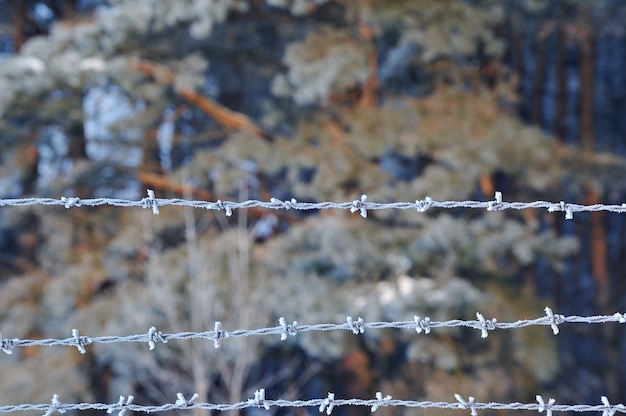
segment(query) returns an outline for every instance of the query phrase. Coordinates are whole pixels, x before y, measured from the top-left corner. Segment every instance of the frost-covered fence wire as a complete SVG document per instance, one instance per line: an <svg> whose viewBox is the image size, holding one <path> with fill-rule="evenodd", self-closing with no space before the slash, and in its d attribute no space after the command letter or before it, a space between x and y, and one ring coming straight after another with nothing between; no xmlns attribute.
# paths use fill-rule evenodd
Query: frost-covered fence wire
<svg viewBox="0 0 626 416"><path fill-rule="evenodd" d="M395 400L389 395L383 397L382 392L377 392L375 399L336 399L334 393L328 393L327 397L323 399L297 400L293 401L280 399L274 400L265 399L265 389L255 391L254 397L245 401L229 404L197 403L198 394L194 394L188 401L180 392L175 402L156 406L133 404L133 396L120 396L119 402L110 404L100 403L85 403L65 404L60 401L58 395L54 395L50 404L26 404L11 406L0 406L0 412L31 411L45 411L44 416L50 416L56 411L63 413L69 410L105 410L110 414L117 411L119 416L123 416L126 410L149 413L173 410L200 409L224 411L258 407L268 410L274 407L316 407L319 411L331 415L333 408L340 406L361 406L370 407L372 413L382 406L399 406L417 408L462 409L469 410L471 416L478 416L478 410L486 409L497 410L525 410L545 412L546 416L552 416L552 412L602 412L602 416L612 416L617 412L626 413L626 407L622 404L611 405L606 395L601 397L602 404L594 405L581 404L583 405L556 404L554 399L550 398L546 403L541 395L536 396L537 403L518 403L477 402L471 395L467 401L459 394L455 394L456 402L444 402Z"/></svg>
<svg viewBox="0 0 626 416"><path fill-rule="evenodd" d="M429 197L413 202L396 202L384 203L367 201L367 196L363 195L357 200L346 202L299 202L293 198L287 202L273 198L269 201L249 200L241 202L225 201L218 200L214 202L195 200L156 198L153 190L147 190L148 197L138 200L133 200L110 198L99 198L83 199L76 197L63 197L59 199L38 197L17 199L0 199L0 206L60 205L67 208L83 206L95 206L108 205L122 207L134 207L151 208L154 214L159 214L159 207L171 205L176 206L184 206L212 210L225 211L227 217L231 215L233 209L243 209L256 207L270 209L318 210L323 209L341 209L359 213L365 219L369 210L404 209L414 209L420 212L424 212L430 208L442 208L446 209L461 208L486 209L490 211L513 209L519 210L523 209L536 208L546 209L550 212L565 212L565 219L573 219L573 212L607 211L621 213L626 212L626 203L619 205L609 205L603 204L583 205L570 203L541 201L525 202L504 202L500 192L495 192L495 201L435 201Z"/></svg>
<svg viewBox="0 0 626 416"><path fill-rule="evenodd" d="M412 321L374 322L366 322L361 318L354 320L348 315L346 322L341 324L327 323L308 325L299 325L296 321L289 325L282 316L279 320L279 326L254 329L242 329L227 331L221 328L221 323L216 321L214 331L198 332L187 332L167 334L157 331L155 327L151 327L147 333L125 336L99 336L95 337L81 336L76 328L72 330L72 337L61 339L4 339L0 333L0 347L5 353L11 354L14 347L39 346L52 346L56 345L77 347L81 353L85 353L85 346L94 343L144 342L149 344L149 349L153 350L158 342L166 343L170 340L203 339L213 340L215 348L219 348L221 340L233 337L243 337L259 335L279 335L281 340L286 340L290 336L295 336L298 332L317 331L348 330L356 334L363 334L366 329L378 329L389 328L414 330L419 334L429 334L432 328L442 328L465 327L480 330L482 338L486 338L489 331L500 329L510 329L541 325L550 327L556 336L559 332L559 325L565 323L576 323L599 324L615 322L622 324L626 322L626 313L616 313L612 315L582 316L566 316L558 314L554 314L550 308L545 307L545 316L529 320L520 320L513 322L497 322L496 318L486 319L481 313L477 313L477 320L461 320L433 321L426 317L414 316Z"/></svg>
<svg viewBox="0 0 626 416"><path fill-rule="evenodd" d="M0 349L10 355L14 347L63 345L77 347L81 353L86 353L85 346L93 343L147 342L151 351L159 341L165 343L172 339L186 339L201 338L212 340L216 348L220 348L220 340L232 337L243 337L257 335L279 335L282 341L300 332L311 331L349 330L356 334L362 334L367 329L393 328L400 329L412 329L419 333L429 334L432 328L465 327L481 330L481 338L486 338L489 331L497 329L510 329L536 325L550 326L556 336L559 332L559 325L565 323L603 324L613 322L626 323L626 313L616 313L612 315L582 316L566 316L553 313L550 307L545 307L546 315L537 319L500 323L495 319L485 319L482 314L477 313L477 320L432 321L427 317L414 316L413 321L375 322L365 322L359 317L355 322L350 316L344 324L328 324L298 325L296 321L289 325L284 318L279 318L279 326L248 330L242 329L230 331L222 330L220 321L215 323L214 331L165 334L151 327L147 333L127 336L103 336L93 337L81 336L76 328L72 330L72 337L61 339L3 339L0 333ZM476 416L479 409L504 410L531 410L551 416L553 412L602 412L602 416L614 416L616 412L626 413L626 408L623 404L611 405L607 397L602 396L600 405L574 404L556 404L552 397L546 403L540 395L536 396L537 403L515 403L477 402L471 396L466 402L461 395L455 394L456 402L444 402L395 400L378 392L375 399L335 399L333 392L323 399L299 400L266 400L264 388L255 392L254 398L237 403L227 404L197 403L198 394L194 394L188 401L180 392L175 402L156 406L133 404L133 396L121 397L117 403L83 403L63 404L55 394L50 404L24 404L0 407L0 413L20 411L45 411L44 416L50 416L55 412L64 413L69 410L105 410L110 414L117 411L122 416L127 410L150 413L170 410L199 409L226 411L260 406L268 410L272 407L318 407L319 411L330 415L335 406L368 406L374 413L380 406L400 406L418 408L463 409L470 410L470 416ZM153 190L147 190L148 197L138 200L107 198L82 199L77 197L0 199L0 206L62 205L66 208L85 206L109 206L151 208L154 214L159 214L159 207L168 205L200 208L223 211L230 217L233 209L253 208L311 210L328 209L342 209L360 213L366 219L368 210L397 209L414 209L422 213L431 208L467 208L495 210L541 208L553 212L565 212L565 219L573 219L573 212L607 211L621 213L626 212L626 203L619 205L607 205L603 204L585 205L542 201L526 202L503 202L501 192L495 192L495 201L436 201L428 197L414 202L398 202L384 203L368 202L365 194L358 200L342 203L330 202L308 203L294 200L284 201L273 198L269 201L250 200L242 202L222 201L217 202L156 198Z"/></svg>

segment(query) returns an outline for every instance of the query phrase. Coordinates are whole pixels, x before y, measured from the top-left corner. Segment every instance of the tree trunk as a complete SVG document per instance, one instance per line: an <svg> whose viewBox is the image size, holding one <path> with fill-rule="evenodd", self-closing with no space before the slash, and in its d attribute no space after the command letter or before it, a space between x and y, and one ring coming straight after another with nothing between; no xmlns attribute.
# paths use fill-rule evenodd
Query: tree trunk
<svg viewBox="0 0 626 416"><path fill-rule="evenodd" d="M543 104L546 76L546 61L545 57L546 53L546 49L543 43L543 39L533 38L535 55L535 72L533 76L533 80L530 115L530 123L541 126L542 122Z"/></svg>
<svg viewBox="0 0 626 416"><path fill-rule="evenodd" d="M62 19L65 20L73 21L77 20L78 16L78 12L77 5L78 0L62 0Z"/></svg>
<svg viewBox="0 0 626 416"><path fill-rule="evenodd" d="M69 143L68 156L75 162L81 159L87 159L87 153L86 149L87 143L84 130L84 123L81 121L72 121L66 130L66 135L67 133Z"/></svg>
<svg viewBox="0 0 626 416"><path fill-rule="evenodd" d="M565 145L566 141L566 111L567 97L567 40L562 21L562 16L559 14L556 32L557 39L556 76L556 86L557 90L555 99L556 103L555 120L555 134L558 145Z"/></svg>
<svg viewBox="0 0 626 416"><path fill-rule="evenodd" d="M26 39L26 35L28 22L28 15L27 2L22 0L12 0L11 4L13 16L13 32L12 37L15 53L19 52Z"/></svg>
<svg viewBox="0 0 626 416"><path fill-rule="evenodd" d="M596 282L596 299L600 312L608 312L610 284L607 265L608 254L607 237L607 233L605 227L605 211L590 212L591 264L592 274ZM602 195L590 186L587 192L586 204L592 205L602 203Z"/></svg>
<svg viewBox="0 0 626 416"><path fill-rule="evenodd" d="M596 55L595 46L595 38L590 27L585 27L582 31L581 48L581 93L580 97L581 125L581 141L582 149L586 151L593 151L595 146L594 99L594 76Z"/></svg>

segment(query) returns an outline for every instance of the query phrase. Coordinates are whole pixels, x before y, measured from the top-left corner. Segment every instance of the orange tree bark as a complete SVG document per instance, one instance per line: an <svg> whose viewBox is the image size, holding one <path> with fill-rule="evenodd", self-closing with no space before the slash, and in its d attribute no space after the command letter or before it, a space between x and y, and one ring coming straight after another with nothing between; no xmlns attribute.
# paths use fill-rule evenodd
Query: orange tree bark
<svg viewBox="0 0 626 416"><path fill-rule="evenodd" d="M610 282L607 264L608 253L607 236L605 224L605 211L590 212L591 222L590 220L591 252L591 259L592 273L596 281L597 289L597 293L596 298L601 311L606 310L609 305L609 298ZM601 199L602 195L590 186L587 193L586 203L590 205L602 203Z"/></svg>
<svg viewBox="0 0 626 416"><path fill-rule="evenodd" d="M581 136L582 148L587 151L593 151L595 145L594 122L594 89L595 51L595 38L590 27L582 28L581 38L581 85L580 103L581 119Z"/></svg>
<svg viewBox="0 0 626 416"><path fill-rule="evenodd" d="M26 30L28 23L28 15L27 2L22 0L12 0L11 5L12 5L13 21L13 30L12 39L15 52L19 52L19 51L26 40Z"/></svg>
<svg viewBox="0 0 626 416"><path fill-rule="evenodd" d="M174 86L176 92L188 102L196 106L225 127L249 132L258 137L268 141L273 141L272 137L246 115L236 112L225 107L205 96L198 93L190 88L185 87L180 85L176 85L176 75L170 70L164 66L157 63L144 60L133 60L130 64L131 68L156 79Z"/></svg>
<svg viewBox="0 0 626 416"><path fill-rule="evenodd" d="M557 85L556 100L555 129L555 134L558 145L564 145L566 141L566 114L567 92L567 74L566 69L567 41L564 26L563 28L562 16L559 16L556 29L557 43L556 81Z"/></svg>

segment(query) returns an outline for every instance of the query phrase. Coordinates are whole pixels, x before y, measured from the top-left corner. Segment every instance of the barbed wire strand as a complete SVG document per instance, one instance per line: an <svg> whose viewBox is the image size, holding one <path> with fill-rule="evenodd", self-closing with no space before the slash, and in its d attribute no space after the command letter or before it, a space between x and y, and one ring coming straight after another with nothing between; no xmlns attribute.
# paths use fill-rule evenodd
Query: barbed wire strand
<svg viewBox="0 0 626 416"><path fill-rule="evenodd" d="M470 416L478 416L478 410L525 410L545 412L547 416L552 416L552 412L602 412L602 416L614 416L615 412L626 413L626 407L622 404L611 405L606 395L601 397L602 404L595 405L581 404L556 404L555 400L551 398L546 402L540 394L536 396L537 403L522 403L518 402L508 403L486 402L477 402L471 395L467 401L459 394L455 394L456 402L445 402L397 400L388 395L383 397L382 392L376 392L376 399L336 399L334 393L328 393L328 397L308 400L269 400L265 398L265 389L255 391L254 398L230 404L197 403L198 394L194 394L189 401L179 392L175 402L159 405L147 405L133 404L133 396L120 396L119 402L110 404L100 403L63 403L59 400L59 396L55 394L49 404L25 404L9 406L0 406L0 412L5 413L20 411L45 411L44 416L50 416L55 412L64 413L69 410L105 410L109 413L118 412L118 416L123 416L127 410L148 413L175 410L201 409L222 411L237 410L254 407L263 408L268 410L274 407L317 407L320 413L330 415L335 407L344 406L361 406L370 407L372 413L381 407L390 406L397 406L415 408L433 408L457 410L470 410Z"/></svg>
<svg viewBox="0 0 626 416"><path fill-rule="evenodd" d="M152 210L155 215L159 215L159 208L165 206L184 206L225 212L229 217L234 209L243 209L252 208L309 210L332 209L341 209L353 212L359 212L362 217L367 218L367 211L376 210L397 209L401 210L414 209L420 212L424 212L431 208L451 209L456 208L486 209L490 211L496 211L512 209L518 210L534 208L541 209L546 209L550 212L565 212L565 219L573 219L574 212L606 211L620 213L626 212L626 202L620 205L612 204L599 204L587 205L559 202L538 201L528 202L503 202L501 192L495 192L495 201L436 201L429 197L413 202L394 202L386 203L369 201L364 193L360 199L347 202L299 202L295 199L284 201L274 198L269 201L251 200L240 202L218 200L214 202L197 200L173 199L156 198L153 190L147 190L148 197L138 200L132 200L112 198L97 198L83 199L76 197L63 197L59 199L38 197L15 199L0 199L0 206L25 206L40 205L49 206L54 205L63 206L68 209L72 207L109 205L119 207L139 207Z"/></svg>
<svg viewBox="0 0 626 416"><path fill-rule="evenodd" d="M170 340L205 339L212 340L216 349L220 347L220 341L227 338L272 335L278 335L283 342L290 336L295 336L298 332L348 330L356 334L363 334L366 329L409 329L414 330L419 334L429 334L433 328L443 328L465 327L480 330L482 338L487 338L489 332L498 329L504 330L532 326L550 326L554 335L559 334L559 325L566 323L591 324L618 323L626 324L626 313L616 313L612 315L580 316L566 316L554 313L548 306L544 310L546 315L540 318L519 320L514 322L498 322L496 318L486 319L481 313L477 313L477 320L460 320L434 321L427 317L422 318L416 314L411 321L366 322L361 318L354 320L349 315L344 323L340 324L332 323L324 323L308 325L299 325L296 321L289 325L282 316L279 320L279 326L254 329L241 329L230 331L223 330L220 322L216 322L213 331L198 332L162 333L152 326L147 333L124 336L99 336L93 337L81 336L76 328L72 330L72 336L64 339L35 339L3 338L0 333L0 347L6 354L11 354L13 348L32 346L69 346L78 348L81 353L86 353L85 346L94 343L116 343L131 342L148 343L150 351L155 349L157 343L166 343Z"/></svg>
<svg viewBox="0 0 626 416"><path fill-rule="evenodd" d="M92 343L147 342L150 350L155 349L157 342L167 343L170 339L181 339L204 338L213 340L215 347L220 348L220 340L227 338L257 335L280 335L281 341L300 332L315 331L349 330L356 334L363 334L366 329L394 328L399 329L413 329L419 334L429 334L432 328L468 327L480 330L482 338L486 338L490 330L520 328L533 325L549 325L556 336L559 332L558 325L565 323L580 323L597 324L613 322L626 323L626 314L602 315L583 317L554 314L550 308L545 307L546 316L535 319L501 323L477 313L477 320L432 321L429 317L421 318L416 315L412 321L365 322L359 317L355 322L349 315L345 324L332 324L299 325L294 321L290 326L282 316L279 320L279 326L247 330L224 331L221 327L221 323L216 321L214 331L164 334L152 326L147 334L90 337L80 335L77 329L72 329L72 337L64 339L3 339L0 333L0 348L9 355L15 347L60 345L77 347L81 353L86 353L85 346ZM326 412L329 416L335 406L368 406L374 413L380 406L398 406L422 408L469 409L471 416L477 416L477 411L482 409L501 410L526 410L546 412L546 416L552 416L552 412L603 412L603 416L614 416L615 412L626 413L626 408L623 404L611 405L605 395L601 397L602 405L557 405L552 398L546 403L540 395L536 396L537 404L512 403L476 402L472 396L466 401L456 393L457 403L424 401L395 400L378 392L375 399L335 399L333 392L323 399L299 400L265 400L265 389L256 390L254 399L231 404L195 403L199 395L195 394L188 400L179 392L176 402L155 406L132 404L133 396L120 396L118 403L83 403L65 404L60 402L58 395L54 395L50 404L23 404L11 406L0 406L0 412L31 411L45 411L44 416L50 416L56 411L63 414L68 410L105 410L110 414L118 410L118 416L123 416L126 410L150 413L177 409L236 410L252 407L262 407L268 410L272 407L318 407L320 412ZM0 206L61 205L68 209L72 207L109 205L114 206L151 208L155 215L159 214L159 207L170 205L225 211L227 216L232 215L232 210L251 208L311 210L328 209L348 209L366 218L368 210L395 209L415 209L420 212L433 208L463 208L486 209L490 211L513 209L543 208L551 212L565 212L565 219L573 219L573 212L607 211L621 213L626 212L626 204L616 205L595 204L585 205L541 201L527 202L503 202L501 192L496 192L494 201L435 201L428 197L412 202L375 203L367 201L366 194L356 201L340 203L333 202L303 203L295 200L283 201L273 198L269 201L250 200L242 202L220 201L215 202L156 198L153 190L147 190L148 197L138 200L107 198L81 199L77 197L0 199Z"/></svg>

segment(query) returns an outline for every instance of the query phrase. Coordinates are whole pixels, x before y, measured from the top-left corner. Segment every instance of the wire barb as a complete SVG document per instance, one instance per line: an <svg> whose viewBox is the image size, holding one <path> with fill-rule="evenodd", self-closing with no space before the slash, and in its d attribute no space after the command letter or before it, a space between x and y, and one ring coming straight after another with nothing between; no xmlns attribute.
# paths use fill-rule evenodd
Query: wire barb
<svg viewBox="0 0 626 416"><path fill-rule="evenodd" d="M228 217L232 216L232 210L230 204L232 203L227 202L225 203L220 200L216 200L218 201L213 205L208 205L206 209L210 209L225 210L225 215Z"/></svg>
<svg viewBox="0 0 626 416"><path fill-rule="evenodd" d="M298 209L298 204L297 199L293 198L289 201L283 201L276 198L272 198L271 197L270 202L274 207L276 209L280 209L282 208L288 210L293 208Z"/></svg>
<svg viewBox="0 0 626 416"><path fill-rule="evenodd" d="M423 319L416 315L414 318L415 328L417 333L420 334L423 332L426 334L429 334L431 329L430 326L430 318L426 317Z"/></svg>
<svg viewBox="0 0 626 416"><path fill-rule="evenodd" d="M539 404L538 408L538 412L541 413L545 410L546 412L546 416L552 416L552 405L554 405L555 401L553 398L550 398L547 404L544 401L541 395L536 395L536 400L537 400Z"/></svg>
<svg viewBox="0 0 626 416"><path fill-rule="evenodd" d="M50 416L56 411L63 414L67 411L63 408L63 404L60 402L58 394L54 394L51 400L51 403L48 408L44 416Z"/></svg>
<svg viewBox="0 0 626 416"><path fill-rule="evenodd" d="M424 200L416 200L415 203L416 209L417 211L422 213L427 211L433 204L433 200L428 196L426 196Z"/></svg>
<svg viewBox="0 0 626 416"><path fill-rule="evenodd" d="M470 396L468 401L466 401L458 394L454 394L455 397L459 403L457 408L465 409L469 409L470 411L471 416L477 416L477 411L475 407L474 401L474 397Z"/></svg>
<svg viewBox="0 0 626 416"><path fill-rule="evenodd" d="M132 402L134 400L134 396L131 395L130 394L126 400L123 395L120 395L119 401L115 404L107 409L107 414L110 414L117 410L119 410L118 416L122 416L126 413L127 408Z"/></svg>
<svg viewBox="0 0 626 416"><path fill-rule="evenodd" d="M488 211L492 211L501 210L503 205L502 204L502 193L496 190L495 195L495 201L489 201L487 209Z"/></svg>
<svg viewBox="0 0 626 416"><path fill-rule="evenodd" d="M548 211L550 212L554 212L558 211L565 212L565 220L569 220L573 219L573 209L571 205L567 204L563 201L561 201L557 204L552 204L548 207ZM617 212L625 212L623 211L614 211ZM622 206L622 208L626 208L626 207Z"/></svg>
<svg viewBox="0 0 626 416"><path fill-rule="evenodd" d="M156 200L154 191L150 189L147 190L148 197L143 199L142 201L144 209L145 208L152 208L153 214L158 216L159 212L159 205L157 200Z"/></svg>
<svg viewBox="0 0 626 416"><path fill-rule="evenodd" d="M75 341L76 346L81 354L85 354L86 353L85 346L91 344L92 340L88 337L79 335L79 331L76 329L72 329L72 335Z"/></svg>
<svg viewBox="0 0 626 416"><path fill-rule="evenodd" d="M279 323L283 331L280 336L281 341L282 341L286 340L289 335L291 336L295 336L297 332L297 322L295 321L290 325L287 324L286 321L284 317L280 317L279 319Z"/></svg>
<svg viewBox="0 0 626 416"><path fill-rule="evenodd" d="M367 201L367 197L365 194L361 195L360 200L354 200L350 209L350 212L353 213L360 210L360 214L363 218L367 218L367 211L365 205Z"/></svg>
<svg viewBox="0 0 626 416"><path fill-rule="evenodd" d="M321 413L325 411L327 415L331 415L334 405L335 396L334 393L329 392L328 395L323 401L319 408L319 412Z"/></svg>
<svg viewBox="0 0 626 416"><path fill-rule="evenodd" d="M221 344L220 343L220 339L230 338L230 334L226 331L221 329L221 323L220 321L216 321L214 327L214 339L213 337L214 346L216 349L220 348Z"/></svg>
<svg viewBox="0 0 626 416"><path fill-rule="evenodd" d="M348 315L347 320L347 322L350 330L355 334L363 334L365 331L365 325L363 319L359 317L357 321L353 321L352 317Z"/></svg>
<svg viewBox="0 0 626 416"><path fill-rule="evenodd" d="M248 402L252 405L265 408L265 410L269 410L270 408L269 404L266 402L265 395L265 389L261 388L261 389L255 391L253 399L248 399L250 400Z"/></svg>
<svg viewBox="0 0 626 416"><path fill-rule="evenodd" d="M488 336L488 331L490 330L494 330L496 327L497 320L494 318L490 320L485 320L484 316L481 313L477 312L476 315L478 320L479 328L481 331L481 338L487 338Z"/></svg>
<svg viewBox="0 0 626 416"><path fill-rule="evenodd" d="M7 354L10 355L12 354L12 349L15 345L16 339L4 339L0 332L0 349Z"/></svg>
<svg viewBox="0 0 626 416"><path fill-rule="evenodd" d="M624 405L620 404L614 406L610 404L609 400L606 396L602 396L601 399L602 402L606 408L603 411L603 412L602 416L614 416L617 411L619 411L623 413L626 412L626 408Z"/></svg>
<svg viewBox="0 0 626 416"><path fill-rule="evenodd" d="M79 207L81 206L81 202L80 198L76 197L61 197L61 202L64 206L67 210L68 209L75 206L75 207Z"/></svg>
<svg viewBox="0 0 626 416"><path fill-rule="evenodd" d="M198 393L194 393L194 395L188 400L187 401L182 393L177 393L177 399L175 403L176 406L185 407L189 407L193 406L199 397Z"/></svg>
<svg viewBox="0 0 626 416"><path fill-rule="evenodd" d="M562 315L557 314L555 315L552 311L550 307L547 307L543 310L545 310L547 316L554 335L558 335L559 334L559 330L558 325L564 322L565 322L565 317Z"/></svg>
<svg viewBox="0 0 626 416"><path fill-rule="evenodd" d="M384 397L382 396L382 392L378 392L377 391L376 396L377 403L373 404L371 408L371 413L374 413L379 407L384 406L388 406L392 398L392 396L388 395Z"/></svg>
<svg viewBox="0 0 626 416"><path fill-rule="evenodd" d="M167 343L167 339L162 333L162 332L156 330L154 326L149 329L148 334L148 340L149 348L150 350L154 350L156 346L156 343L159 342Z"/></svg>

